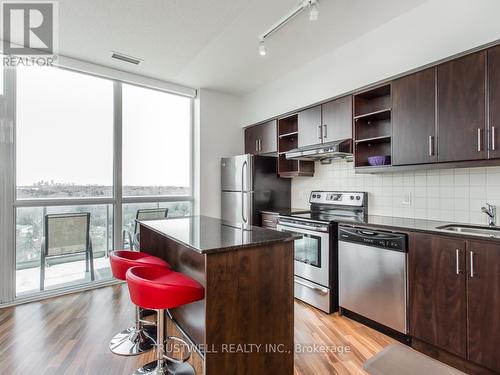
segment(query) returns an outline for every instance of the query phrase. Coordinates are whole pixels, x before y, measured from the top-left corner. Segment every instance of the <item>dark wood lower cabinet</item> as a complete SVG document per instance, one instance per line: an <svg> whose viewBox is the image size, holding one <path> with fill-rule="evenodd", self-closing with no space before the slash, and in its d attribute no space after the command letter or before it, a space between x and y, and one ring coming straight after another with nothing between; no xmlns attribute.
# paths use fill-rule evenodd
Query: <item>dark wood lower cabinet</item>
<svg viewBox="0 0 500 375"><path fill-rule="evenodd" d="M466 343L466 309L465 266L465 242L461 240L415 233L410 235L409 248L410 334L414 337L435 346L445 348L450 352L465 357L467 352Z"/></svg>
<svg viewBox="0 0 500 375"><path fill-rule="evenodd" d="M433 350L425 347L424 343L436 349L438 359L449 358L443 352L451 353L468 361L464 364L454 360L445 361L471 371L472 363L500 373L500 244L495 242L466 240L420 233L414 233L409 235L409 305L410 333L415 340L414 347L434 356ZM475 368L473 374L490 373Z"/></svg>
<svg viewBox="0 0 500 375"><path fill-rule="evenodd" d="M467 253L467 295L468 317L468 359L481 365L500 372L500 245L481 241L469 241Z"/></svg>

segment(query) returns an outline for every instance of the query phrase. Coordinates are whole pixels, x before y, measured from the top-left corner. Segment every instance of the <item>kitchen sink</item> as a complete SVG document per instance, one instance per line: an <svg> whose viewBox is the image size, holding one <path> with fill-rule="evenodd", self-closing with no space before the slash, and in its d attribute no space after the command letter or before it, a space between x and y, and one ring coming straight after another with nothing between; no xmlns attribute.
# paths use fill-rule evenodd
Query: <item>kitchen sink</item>
<svg viewBox="0 0 500 375"><path fill-rule="evenodd" d="M496 227L476 226L468 225L451 224L437 227L437 229L453 232L466 234L471 235L486 237L500 238L500 227Z"/></svg>

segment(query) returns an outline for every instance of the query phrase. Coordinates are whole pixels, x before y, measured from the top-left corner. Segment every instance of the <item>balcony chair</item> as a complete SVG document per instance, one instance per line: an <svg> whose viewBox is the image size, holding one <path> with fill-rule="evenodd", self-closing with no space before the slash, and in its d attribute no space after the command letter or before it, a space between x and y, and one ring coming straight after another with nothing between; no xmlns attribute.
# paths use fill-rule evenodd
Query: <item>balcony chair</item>
<svg viewBox="0 0 500 375"><path fill-rule="evenodd" d="M49 258L60 258L72 256L76 254L85 253L86 263L86 272L90 271L91 281L95 280L92 245L90 234L90 213L53 214L46 214L44 218L44 235L41 246L41 261L40 284L40 290L44 291L45 271L46 263Z"/></svg>
<svg viewBox="0 0 500 375"><path fill-rule="evenodd" d="M137 209L136 216L134 226L134 230L133 234L129 231L125 229L123 231L123 245L127 241L129 245L129 249L139 251L140 247L139 238L139 228L138 221L145 220L158 220L166 218L168 215L168 208L153 208L151 209Z"/></svg>

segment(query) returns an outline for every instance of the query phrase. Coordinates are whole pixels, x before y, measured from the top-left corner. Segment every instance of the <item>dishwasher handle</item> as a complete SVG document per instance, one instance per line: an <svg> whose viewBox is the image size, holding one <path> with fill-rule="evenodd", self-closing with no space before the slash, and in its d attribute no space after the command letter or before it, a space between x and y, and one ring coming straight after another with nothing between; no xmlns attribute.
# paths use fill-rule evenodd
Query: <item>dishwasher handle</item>
<svg viewBox="0 0 500 375"><path fill-rule="evenodd" d="M407 236L406 234L367 230L362 228L351 228L339 227L339 242L349 242L380 248L402 252L407 252Z"/></svg>

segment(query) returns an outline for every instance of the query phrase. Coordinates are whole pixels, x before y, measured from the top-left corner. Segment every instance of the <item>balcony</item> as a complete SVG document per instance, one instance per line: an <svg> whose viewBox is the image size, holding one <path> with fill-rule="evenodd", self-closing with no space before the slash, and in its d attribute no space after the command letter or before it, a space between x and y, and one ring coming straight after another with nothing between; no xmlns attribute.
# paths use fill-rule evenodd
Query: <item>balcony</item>
<svg viewBox="0 0 500 375"><path fill-rule="evenodd" d="M85 259L63 262L56 264L50 264L45 269L45 290L51 290L59 288L68 288L91 282L89 272L85 272ZM40 287L40 265L36 266L32 262L18 263L19 269L16 270L16 294L18 297L32 294L38 292ZM103 254L94 258L95 282L110 280L112 276L109 262L109 258Z"/></svg>

